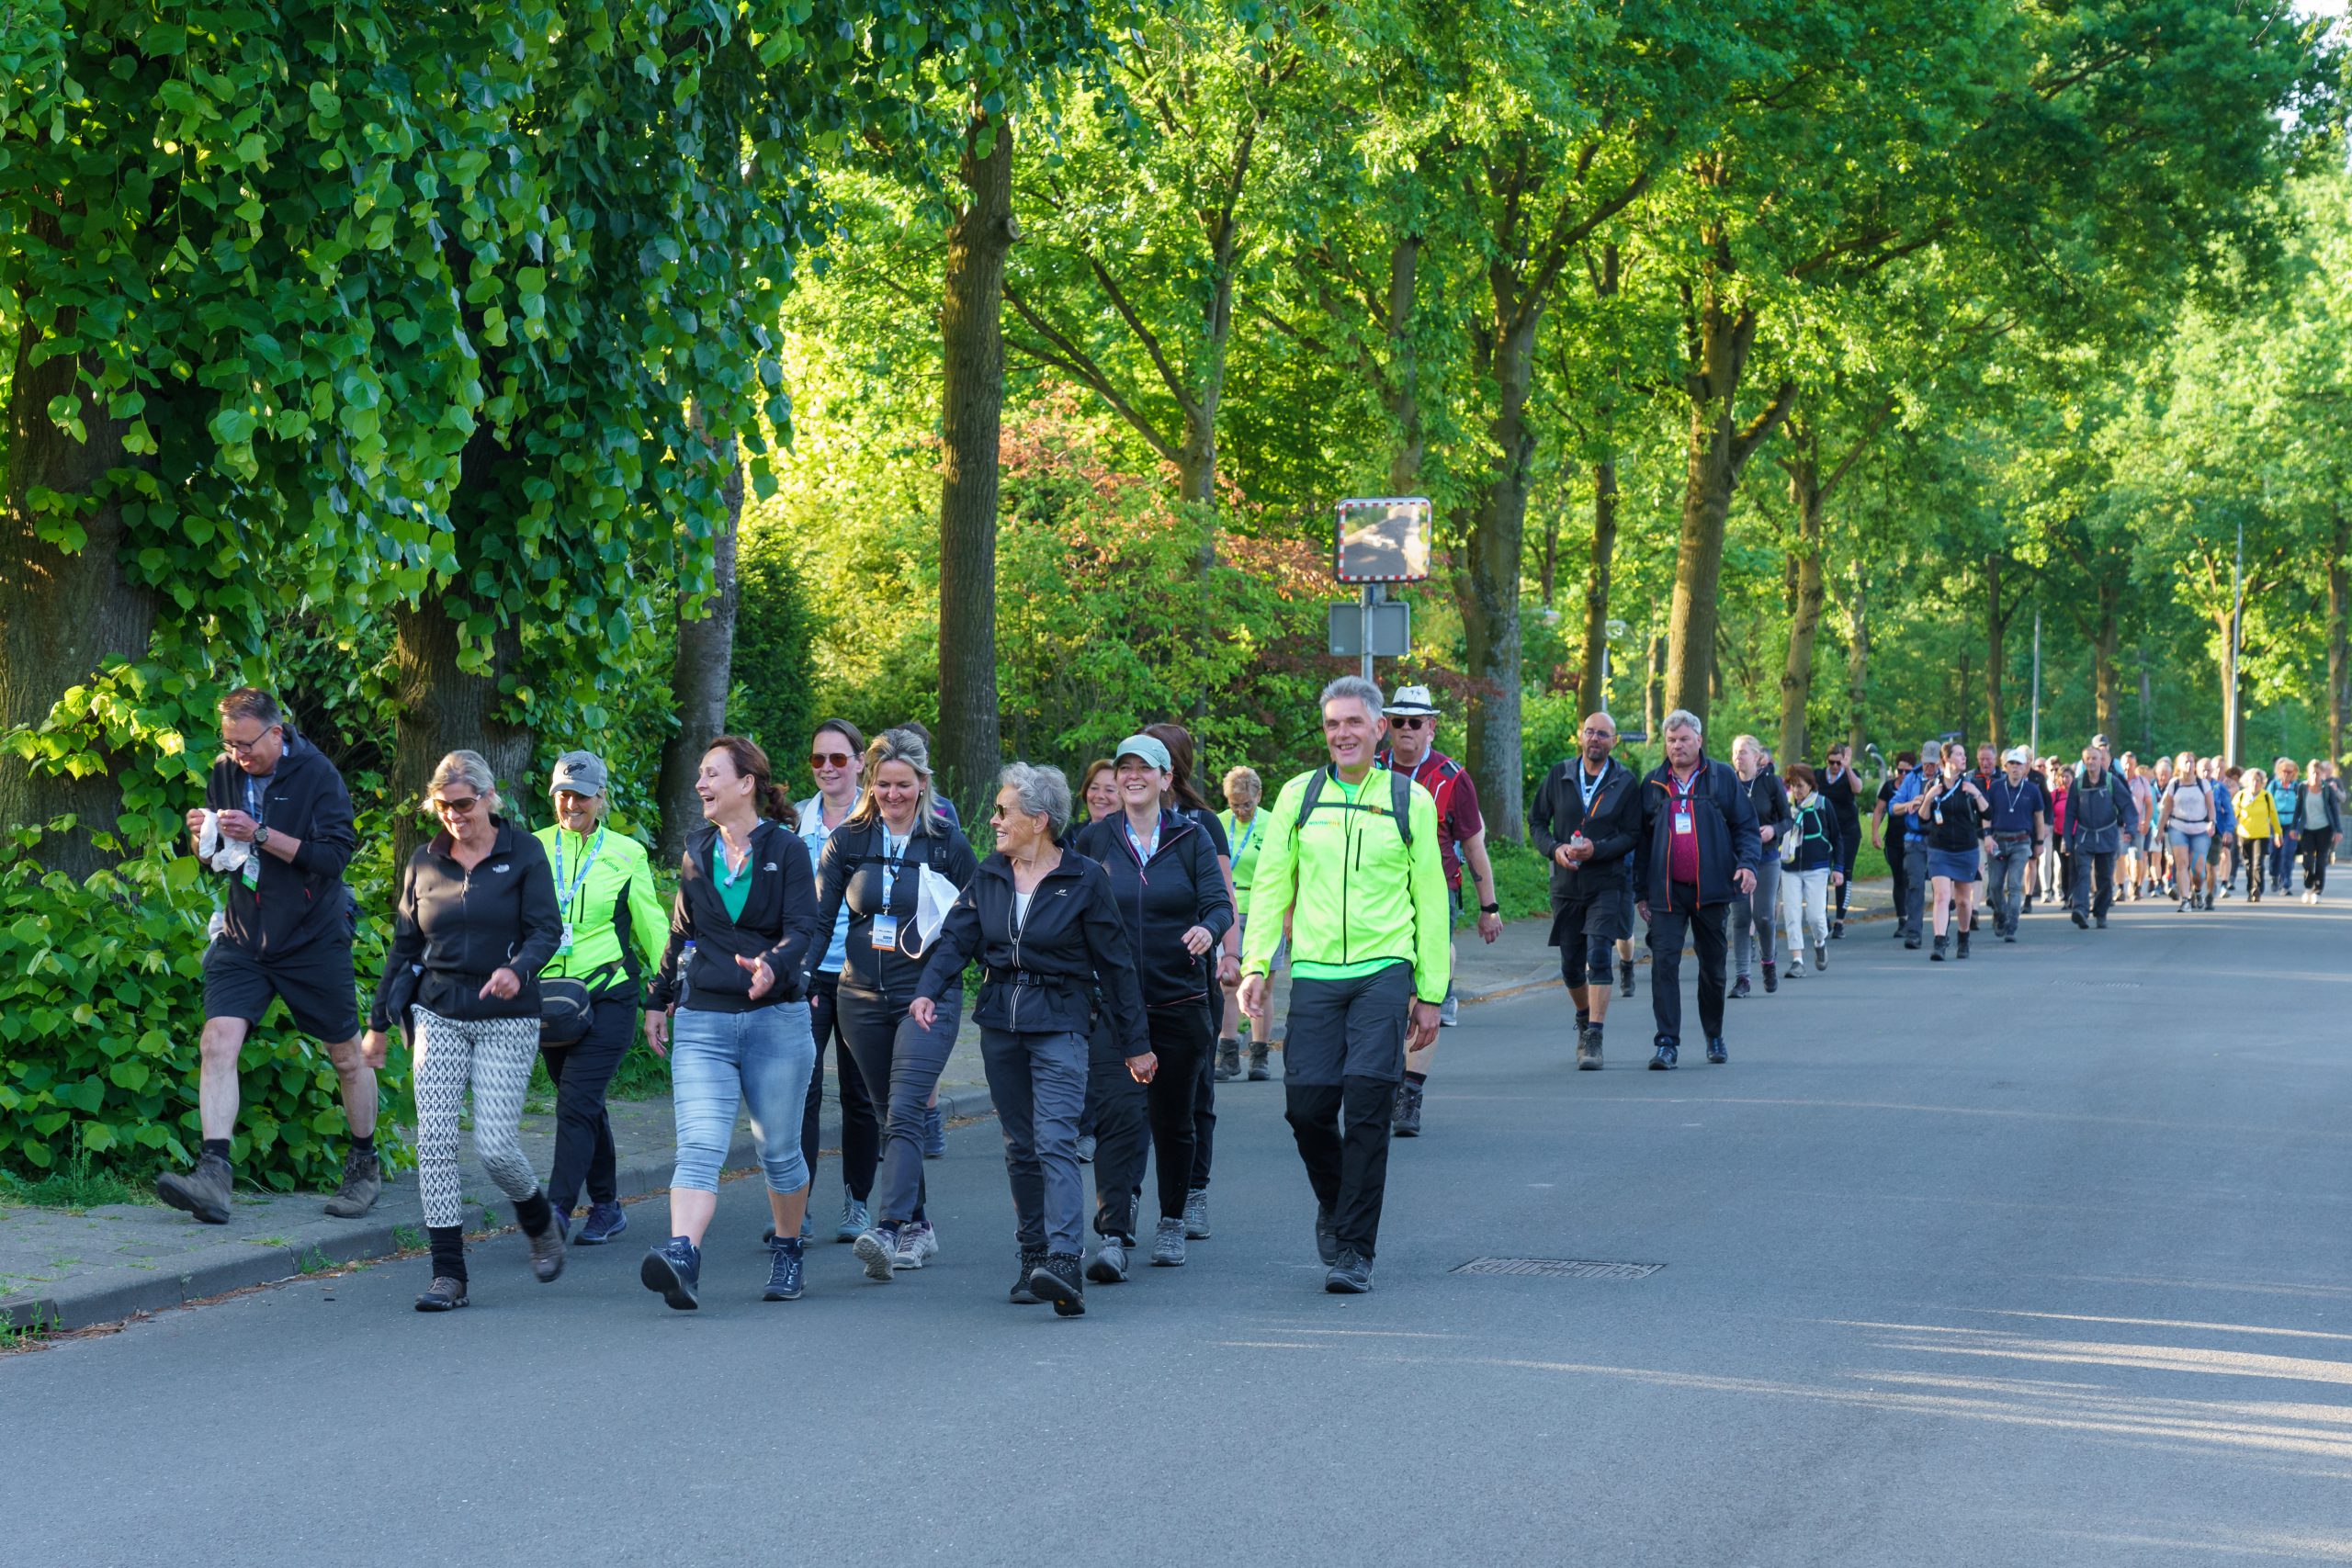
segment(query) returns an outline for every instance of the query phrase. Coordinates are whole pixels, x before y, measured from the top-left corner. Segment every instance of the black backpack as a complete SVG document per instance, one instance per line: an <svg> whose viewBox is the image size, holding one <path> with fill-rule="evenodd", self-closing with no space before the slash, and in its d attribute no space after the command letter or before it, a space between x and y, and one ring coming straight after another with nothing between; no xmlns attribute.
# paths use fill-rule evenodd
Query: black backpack
<svg viewBox="0 0 2352 1568"><path fill-rule="evenodd" d="M1392 799L1389 813L1408 851L1411 848L1410 801L1411 779L1408 774L1391 768ZM1329 764L1316 771L1304 795L1294 829L1303 829L1318 803L1327 779L1336 775L1336 766ZM1370 811L1379 815L1379 807L1358 802L1343 805L1343 809Z"/></svg>

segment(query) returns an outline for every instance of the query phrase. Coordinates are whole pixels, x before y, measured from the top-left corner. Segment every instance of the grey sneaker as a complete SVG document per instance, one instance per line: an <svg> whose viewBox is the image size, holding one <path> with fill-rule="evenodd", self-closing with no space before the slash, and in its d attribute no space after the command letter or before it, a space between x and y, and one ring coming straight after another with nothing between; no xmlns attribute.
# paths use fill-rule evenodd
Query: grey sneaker
<svg viewBox="0 0 2352 1568"><path fill-rule="evenodd" d="M1183 1236L1189 1240L1210 1239L1213 1234L1209 1225L1206 1210L1207 1193L1206 1189L1193 1189L1188 1191L1182 1222Z"/></svg>
<svg viewBox="0 0 2352 1568"><path fill-rule="evenodd" d="M1815 966L1816 973L1826 970L1826 948L1825 943L1815 943L1814 948L1815 957Z"/></svg>
<svg viewBox="0 0 2352 1568"><path fill-rule="evenodd" d="M854 1245L854 1254L863 1266L867 1278L877 1282L888 1282L892 1279L899 1257L898 1238L887 1230L876 1229L861 1235Z"/></svg>
<svg viewBox="0 0 2352 1568"><path fill-rule="evenodd" d="M338 1190L326 1201L323 1211L331 1217L353 1218L364 1215L378 1199L382 1186L380 1164L376 1154L354 1149L346 1153L342 1181Z"/></svg>
<svg viewBox="0 0 2352 1568"><path fill-rule="evenodd" d="M867 1205L845 1192L835 1239L838 1244L853 1244L872 1227Z"/></svg>
<svg viewBox="0 0 2352 1568"><path fill-rule="evenodd" d="M1157 1267L1181 1267L1186 1263L1185 1221L1177 1217L1163 1217L1159 1221L1150 1262Z"/></svg>
<svg viewBox="0 0 2352 1568"><path fill-rule="evenodd" d="M901 1269L919 1269L938 1254L939 1248L934 1231L926 1219L903 1224L899 1230L899 1253L896 1266Z"/></svg>
<svg viewBox="0 0 2352 1568"><path fill-rule="evenodd" d="M156 1193L164 1203L187 1213L203 1224L226 1224L230 1220L233 1179L231 1165L216 1154L205 1153L187 1175L169 1171L157 1179Z"/></svg>
<svg viewBox="0 0 2352 1568"><path fill-rule="evenodd" d="M1120 1235L1104 1236L1095 1256L1086 1266L1086 1278L1095 1282L1105 1284L1125 1282L1127 1264L1125 1239Z"/></svg>
<svg viewBox="0 0 2352 1568"><path fill-rule="evenodd" d="M1458 1026L1458 1014L1459 1001L1456 996L1450 992L1442 1003L1440 1010L1440 1026L1449 1028Z"/></svg>

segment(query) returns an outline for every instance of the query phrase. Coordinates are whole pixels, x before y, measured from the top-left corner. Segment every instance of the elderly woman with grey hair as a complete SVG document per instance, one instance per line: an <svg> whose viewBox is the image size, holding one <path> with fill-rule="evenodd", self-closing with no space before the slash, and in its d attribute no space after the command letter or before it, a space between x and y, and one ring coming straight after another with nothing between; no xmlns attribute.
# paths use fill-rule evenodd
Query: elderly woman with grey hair
<svg viewBox="0 0 2352 1568"><path fill-rule="evenodd" d="M444 1312L469 1304L463 1246L464 1202L458 1168L459 1128L470 1086L476 1157L514 1203L537 1279L550 1282L563 1270L564 1238L518 1138L519 1119L542 1031L538 975L562 944L564 924L548 856L537 839L502 817L490 767L477 752L458 750L440 760L424 797L443 830L413 852L403 873L393 935L370 1014L367 1050L380 1060L387 1030L398 1023L407 1034L413 1058L420 1187L432 1258L432 1282L414 1305L420 1312Z"/></svg>
<svg viewBox="0 0 2352 1568"><path fill-rule="evenodd" d="M1016 1303L1051 1302L1059 1316L1084 1313L1081 1243L1085 1194L1075 1150L1089 1068L1089 1033L1095 989L1100 987L1132 1076L1148 1084L1156 1070L1135 960L1109 877L1102 865L1059 845L1072 810L1069 785L1058 770L1016 761L1002 771L990 818L995 846L956 903L933 942L907 1015L923 1031L935 1027L941 999L977 956L985 976L973 1015L980 1029L984 1066L1002 1130L1018 1225L1019 1270L1009 1295Z"/></svg>

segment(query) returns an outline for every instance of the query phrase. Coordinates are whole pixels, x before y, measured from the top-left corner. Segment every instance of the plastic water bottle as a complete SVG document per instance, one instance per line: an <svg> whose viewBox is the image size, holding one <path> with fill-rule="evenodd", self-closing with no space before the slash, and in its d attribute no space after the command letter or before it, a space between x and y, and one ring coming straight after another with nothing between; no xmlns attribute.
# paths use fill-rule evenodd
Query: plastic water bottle
<svg viewBox="0 0 2352 1568"><path fill-rule="evenodd" d="M696 942L690 939L684 943L680 963L678 1001L680 1007L686 1005L690 993L690 980L691 969L696 951Z"/></svg>

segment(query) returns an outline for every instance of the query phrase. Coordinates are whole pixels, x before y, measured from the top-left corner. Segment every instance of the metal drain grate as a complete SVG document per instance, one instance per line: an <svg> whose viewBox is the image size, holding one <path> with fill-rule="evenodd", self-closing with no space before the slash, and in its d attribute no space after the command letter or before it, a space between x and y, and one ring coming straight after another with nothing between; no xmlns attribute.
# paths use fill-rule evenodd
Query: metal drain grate
<svg viewBox="0 0 2352 1568"><path fill-rule="evenodd" d="M1666 1266L1658 1263L1569 1259L1477 1258L1455 1268L1454 1272L1490 1276L1614 1280L1636 1280L1649 1277Z"/></svg>

